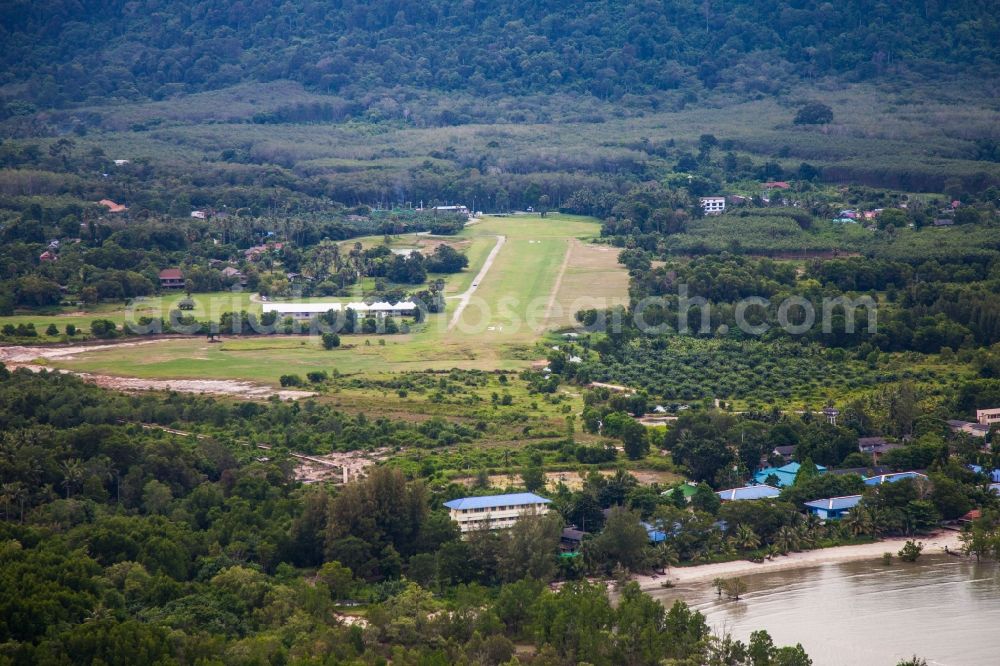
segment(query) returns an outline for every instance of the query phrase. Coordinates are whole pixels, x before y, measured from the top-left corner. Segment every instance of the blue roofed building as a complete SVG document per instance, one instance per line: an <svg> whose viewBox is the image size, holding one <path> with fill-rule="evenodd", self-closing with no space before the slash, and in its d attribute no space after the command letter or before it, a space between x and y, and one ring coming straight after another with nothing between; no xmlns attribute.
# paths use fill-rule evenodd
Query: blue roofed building
<svg viewBox="0 0 1000 666"><path fill-rule="evenodd" d="M667 539L667 535L665 531L661 530L649 523L645 522L641 522L642 527L646 530L649 541L654 544L663 542Z"/></svg>
<svg viewBox="0 0 1000 666"><path fill-rule="evenodd" d="M451 519L458 524L461 532L465 533L482 529L506 529L511 527L524 515L538 515L546 513L551 500L539 496L533 493L515 493L511 494L460 498L443 503L449 509Z"/></svg>
<svg viewBox="0 0 1000 666"><path fill-rule="evenodd" d="M982 466L974 464L968 464L966 467L976 474L984 474L989 477L992 483L1000 483L1000 469L987 470Z"/></svg>
<svg viewBox="0 0 1000 666"><path fill-rule="evenodd" d="M768 485L760 484L758 485L752 485L719 491L716 494L724 501L732 501L755 500L778 497L781 491L777 488Z"/></svg>
<svg viewBox="0 0 1000 666"><path fill-rule="evenodd" d="M903 472L886 474L864 478L864 484L871 486L881 485L885 483L892 483L906 479L927 478L923 473L913 471Z"/></svg>
<svg viewBox="0 0 1000 666"><path fill-rule="evenodd" d="M796 479L801 466L799 462L793 462L780 467L768 467L757 471L754 475L753 480L755 484L767 484L769 479L773 476L772 483L779 488L788 487L794 485ZM818 465L816 467L821 474L826 472L826 467Z"/></svg>
<svg viewBox="0 0 1000 666"><path fill-rule="evenodd" d="M841 518L857 505L861 501L862 495L845 496L813 500L803 503L808 512L826 520L836 520Z"/></svg>

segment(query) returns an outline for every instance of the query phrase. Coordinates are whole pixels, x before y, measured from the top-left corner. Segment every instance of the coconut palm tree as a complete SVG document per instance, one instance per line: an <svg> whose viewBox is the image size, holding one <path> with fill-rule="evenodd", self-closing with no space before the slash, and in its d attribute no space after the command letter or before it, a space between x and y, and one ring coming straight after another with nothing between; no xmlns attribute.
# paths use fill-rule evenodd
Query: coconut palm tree
<svg viewBox="0 0 1000 666"><path fill-rule="evenodd" d="M867 509L869 524L869 533L873 538L878 538L890 529L891 518L889 513L886 509L879 507L868 507Z"/></svg>
<svg viewBox="0 0 1000 666"><path fill-rule="evenodd" d="M14 483L11 482L0 484L0 503L2 503L4 508L4 520L9 519L9 509L10 505L14 500Z"/></svg>
<svg viewBox="0 0 1000 666"><path fill-rule="evenodd" d="M77 485L82 478L83 474L83 469L81 461L77 458L73 458L65 460L60 464L63 472L63 479L62 484L66 492L67 500L71 495L73 486Z"/></svg>
<svg viewBox="0 0 1000 666"><path fill-rule="evenodd" d="M761 539L752 528L748 525L740 523L737 527L733 537L736 545L740 548L748 551L757 549L761 543Z"/></svg>
<svg viewBox="0 0 1000 666"><path fill-rule="evenodd" d="M865 534L871 534L873 531L873 521L871 511L865 506L859 505L847 514L842 523L852 536L859 536Z"/></svg>
<svg viewBox="0 0 1000 666"><path fill-rule="evenodd" d="M814 545L816 541L816 532L804 521L800 521L794 528L800 546L810 547Z"/></svg>
<svg viewBox="0 0 1000 666"><path fill-rule="evenodd" d="M665 573L670 566L676 565L679 561L679 556L675 547L671 544L664 542L652 548L650 560L650 564L655 570L659 570Z"/></svg>
<svg viewBox="0 0 1000 666"><path fill-rule="evenodd" d="M15 502L17 502L19 509L19 522L23 524L24 514L24 505L29 496L28 487L23 483L19 481L13 484L12 496Z"/></svg>
<svg viewBox="0 0 1000 666"><path fill-rule="evenodd" d="M798 550L799 546L799 541L798 534L795 528L791 526L785 525L780 528L776 534L775 539L775 544L783 554L793 551Z"/></svg>

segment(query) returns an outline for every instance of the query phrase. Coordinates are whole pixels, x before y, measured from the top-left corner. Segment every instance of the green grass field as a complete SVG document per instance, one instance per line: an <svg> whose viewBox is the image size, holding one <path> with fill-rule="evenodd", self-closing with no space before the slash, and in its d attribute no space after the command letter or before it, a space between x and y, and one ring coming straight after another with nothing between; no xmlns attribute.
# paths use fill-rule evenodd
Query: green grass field
<svg viewBox="0 0 1000 666"><path fill-rule="evenodd" d="M85 306L65 306L30 312L17 310L14 315L0 317L0 326L33 323L39 335L39 341L49 342L61 339L68 323L85 332L89 330L91 322L96 319L108 319L120 325L128 321L136 321L141 317L168 317L171 310L177 309L178 303L188 297L181 291L175 293L139 298L130 302L102 303ZM195 303L194 309L187 312L199 319L217 320L222 313L228 311L260 311L260 305L251 302L251 294L247 292L210 292L194 294L190 297ZM51 324L55 324L60 334L56 336L45 336L45 330Z"/></svg>
<svg viewBox="0 0 1000 666"><path fill-rule="evenodd" d="M581 216L554 215L544 218L537 216L488 217L466 228L453 240L467 244L470 268L447 279L446 295L456 296L469 288L500 234L508 238L454 330L447 329L459 299L449 299L446 313L434 315L407 335L386 336L344 335L341 349L325 351L316 337L225 338L220 344L201 339L164 340L153 345L121 346L108 350L81 353L73 357L50 362L54 366L95 373L163 379L182 378L242 379L274 384L282 374L304 374L313 370L337 371L344 374L397 372L430 369L520 369L538 355L533 346L552 323L544 316L571 240L597 236L598 222ZM258 310L260 306L250 302L248 294L196 294L197 314L234 309ZM173 305L172 299L155 306ZM404 245L405 237L394 242Z"/></svg>

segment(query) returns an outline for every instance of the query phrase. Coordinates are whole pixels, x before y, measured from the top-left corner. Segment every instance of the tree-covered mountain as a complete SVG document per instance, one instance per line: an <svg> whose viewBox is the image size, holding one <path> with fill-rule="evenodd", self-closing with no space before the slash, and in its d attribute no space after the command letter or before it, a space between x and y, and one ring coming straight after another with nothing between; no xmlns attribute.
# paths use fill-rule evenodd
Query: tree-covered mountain
<svg viewBox="0 0 1000 666"><path fill-rule="evenodd" d="M778 91L786 82L835 74L865 79L905 69L946 75L961 69L989 72L997 67L1000 20L991 0L847 0L841 3L765 0L647 0L643 1L477 0L266 1L178 0L3 0L0 4L0 76L7 115L31 110L24 102L47 108L124 99L161 99L179 93L217 89L243 82L293 79L318 92L344 94L400 87L468 92L490 97L559 91L612 99L676 89L696 94L702 89L723 88L750 95Z"/></svg>

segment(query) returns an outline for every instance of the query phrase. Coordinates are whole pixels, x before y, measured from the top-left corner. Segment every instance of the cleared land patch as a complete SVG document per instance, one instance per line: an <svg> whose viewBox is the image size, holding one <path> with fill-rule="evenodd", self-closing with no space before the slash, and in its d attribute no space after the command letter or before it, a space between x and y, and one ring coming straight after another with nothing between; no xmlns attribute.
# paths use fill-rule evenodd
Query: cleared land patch
<svg viewBox="0 0 1000 666"><path fill-rule="evenodd" d="M574 314L578 311L591 308L606 308L620 303L628 304L628 271L616 261L620 250L608 246L588 244L573 239L569 246L566 268L558 285L546 323L550 327L568 326L574 322Z"/></svg>

